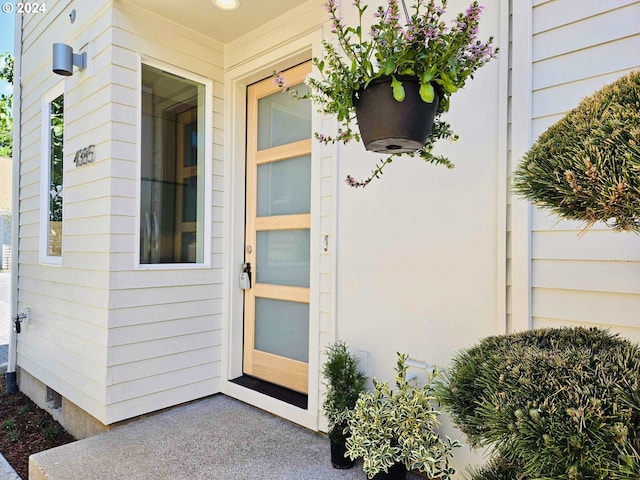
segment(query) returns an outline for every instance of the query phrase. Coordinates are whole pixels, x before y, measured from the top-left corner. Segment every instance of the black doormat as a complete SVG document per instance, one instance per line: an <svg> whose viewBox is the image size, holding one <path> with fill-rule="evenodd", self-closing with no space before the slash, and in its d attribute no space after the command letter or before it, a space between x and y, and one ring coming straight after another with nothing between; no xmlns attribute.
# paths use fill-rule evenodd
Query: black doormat
<svg viewBox="0 0 640 480"><path fill-rule="evenodd" d="M231 382L261 393L271 397L295 406L302 409L307 409L308 405L308 396L304 394L282 387L248 375L243 375L243 376L230 380Z"/></svg>

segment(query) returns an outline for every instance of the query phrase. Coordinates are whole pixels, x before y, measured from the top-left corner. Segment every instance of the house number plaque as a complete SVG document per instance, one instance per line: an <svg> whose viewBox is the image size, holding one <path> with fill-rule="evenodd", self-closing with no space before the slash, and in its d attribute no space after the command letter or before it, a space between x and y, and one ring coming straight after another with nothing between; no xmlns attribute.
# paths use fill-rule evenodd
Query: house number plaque
<svg viewBox="0 0 640 480"><path fill-rule="evenodd" d="M77 168L78 167L92 163L95 161L95 145L90 145L90 146L80 149L75 153L74 162Z"/></svg>

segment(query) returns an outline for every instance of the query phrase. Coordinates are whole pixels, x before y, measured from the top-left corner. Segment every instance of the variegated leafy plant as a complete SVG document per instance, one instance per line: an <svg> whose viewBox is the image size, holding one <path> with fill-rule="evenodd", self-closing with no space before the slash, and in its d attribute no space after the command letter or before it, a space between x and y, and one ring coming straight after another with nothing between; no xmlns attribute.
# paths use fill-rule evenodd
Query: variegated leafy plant
<svg viewBox="0 0 640 480"><path fill-rule="evenodd" d="M361 394L348 420L350 436L347 440L347 454L351 459L362 458L364 462L363 468L369 479L381 471L386 471L396 463L403 463L408 470L416 470L427 475L428 478L448 479L455 471L449 464L454 448L461 446L459 442L448 437L441 438L437 430L439 425L438 416L440 412L434 408L433 401L432 378L422 387L413 386L407 382L407 354L398 354L395 383L397 388L393 391L387 383L380 382L373 380L374 390Z"/></svg>

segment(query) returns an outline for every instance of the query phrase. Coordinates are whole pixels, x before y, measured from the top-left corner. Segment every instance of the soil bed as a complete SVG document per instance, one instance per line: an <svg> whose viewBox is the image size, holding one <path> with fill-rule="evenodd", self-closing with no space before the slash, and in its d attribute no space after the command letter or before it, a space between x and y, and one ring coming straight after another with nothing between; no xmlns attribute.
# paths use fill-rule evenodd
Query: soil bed
<svg viewBox="0 0 640 480"><path fill-rule="evenodd" d="M73 437L62 428L60 424L53 419L50 414L40 408L21 392L13 394L7 394L5 390L5 382L4 373L0 377L0 452L23 480L28 480L28 461L29 455L75 441Z"/></svg>

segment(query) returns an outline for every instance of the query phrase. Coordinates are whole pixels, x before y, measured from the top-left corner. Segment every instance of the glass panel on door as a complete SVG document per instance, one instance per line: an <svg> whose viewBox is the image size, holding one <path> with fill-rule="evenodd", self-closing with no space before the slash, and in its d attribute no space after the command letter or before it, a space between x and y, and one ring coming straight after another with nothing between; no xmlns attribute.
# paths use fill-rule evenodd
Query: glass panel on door
<svg viewBox="0 0 640 480"><path fill-rule="evenodd" d="M257 216L283 215L310 212L311 157L307 155L302 157L272 162L258 166Z"/></svg>
<svg viewBox="0 0 640 480"><path fill-rule="evenodd" d="M257 298L256 303L256 329L255 348L262 351L303 362L308 362L309 304L262 298Z"/></svg>
<svg viewBox="0 0 640 480"><path fill-rule="evenodd" d="M288 95L278 91L258 100L258 150L270 148L309 138L311 130L311 103L309 99L298 100ZM300 95L308 94L308 88L303 83L294 87Z"/></svg>

